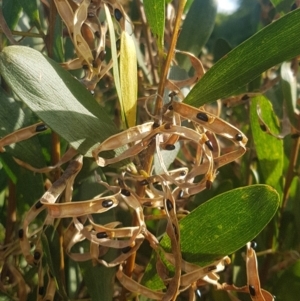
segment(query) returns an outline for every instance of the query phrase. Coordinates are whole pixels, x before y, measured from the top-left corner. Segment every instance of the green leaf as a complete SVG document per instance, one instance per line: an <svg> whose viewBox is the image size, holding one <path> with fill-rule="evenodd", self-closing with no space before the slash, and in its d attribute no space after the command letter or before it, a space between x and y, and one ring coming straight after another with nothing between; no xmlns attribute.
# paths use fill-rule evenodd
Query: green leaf
<svg viewBox="0 0 300 301"><path fill-rule="evenodd" d="M153 34L157 37L158 46L160 50L162 50L164 45L163 40L164 36L165 16L165 0L147 0L143 2L144 6L145 13L147 18L147 21Z"/></svg>
<svg viewBox="0 0 300 301"><path fill-rule="evenodd" d="M137 60L136 56L135 45L133 39L127 32L123 31L121 35L120 63L120 80L122 99L123 105L122 105L124 112L127 125L128 128L136 125L137 98Z"/></svg>
<svg viewBox="0 0 300 301"><path fill-rule="evenodd" d="M295 296L299 296L300 294L300 260L297 260L293 265L283 272L283 273L276 284L277 285L274 285L273 291L276 297L276 300L281 301L290 300L294 300Z"/></svg>
<svg viewBox="0 0 300 301"><path fill-rule="evenodd" d="M121 89L120 76L118 62L118 57L116 45L116 37L115 35L113 22L108 8L107 5L104 5L107 23L108 23L109 34L111 47L111 51L113 64L113 71L115 87L117 92L121 109L121 115L123 126L125 127L126 122L125 117L123 106L122 94Z"/></svg>
<svg viewBox="0 0 300 301"><path fill-rule="evenodd" d="M0 133L0 137L7 135L18 129L31 125L28 122L29 118L25 114L21 107L21 103L16 101L8 96L2 88L0 88L0 118L1 122ZM13 156L38 168L44 167L46 164L42 152L42 148L39 141L38 137L35 136L30 139L14 144L5 147L5 150Z"/></svg>
<svg viewBox="0 0 300 301"><path fill-rule="evenodd" d="M30 23L37 27L39 29L41 29L39 13L38 7L37 0L18 0L19 3L22 7L24 11L28 16L30 20Z"/></svg>
<svg viewBox="0 0 300 301"><path fill-rule="evenodd" d="M113 299L114 289L113 290L115 278L116 268L108 268L99 264L93 265L91 260L84 262L79 262L81 269L83 278L89 293L92 301L106 300L108 301Z"/></svg>
<svg viewBox="0 0 300 301"><path fill-rule="evenodd" d="M270 135L261 129L257 113L257 105L259 105L261 112L261 116L263 120L269 128L272 133L278 134L278 121L276 115L274 114L272 106L268 99L263 96L259 96L252 99L251 103L250 112L251 127L255 146L257 155L259 162L261 172L263 176L264 183L265 183L274 187L279 191L282 191L282 186L283 162L283 141L276 138Z"/></svg>
<svg viewBox="0 0 300 301"><path fill-rule="evenodd" d="M288 60L300 54L300 41L299 37L300 27L300 9L296 9L263 29L241 44L230 52L216 63L203 77L195 86L185 99L185 103L198 107L202 105L216 100L223 97L233 95L251 81L257 77L263 72L269 68L286 60Z"/></svg>
<svg viewBox="0 0 300 301"><path fill-rule="evenodd" d="M11 30L14 30L19 20L20 15L21 11L21 7L18 0L3 0L2 7L2 9L3 15L8 26Z"/></svg>
<svg viewBox="0 0 300 301"><path fill-rule="evenodd" d="M219 195L201 205L180 221L181 251L184 260L202 266L208 265L214 261L232 253L239 249L249 241L253 240L264 228L275 214L279 204L279 199L278 194L272 187L265 185L255 185L232 190ZM145 285L153 289L162 289L162 283L156 272L155 265L153 259L146 271L143 281ZM171 252L171 245L169 237L165 236L160 243L166 251Z"/></svg>
<svg viewBox="0 0 300 301"><path fill-rule="evenodd" d="M64 284L64 282L61 277L62 273L60 266L60 247L59 238L57 232L54 227L49 225L45 229L41 236L41 240L43 248L43 254L45 257L51 273L54 278L55 278L58 289L59 294L63 297L63 300L68 300Z"/></svg>
<svg viewBox="0 0 300 301"><path fill-rule="evenodd" d="M17 96L52 129L60 135L82 154L91 156L91 148L112 135L117 133L117 129L112 121L105 112L96 102L89 92L75 79L65 70L52 60L44 56L39 52L28 47L18 46L8 46L0 54L0 71L5 80Z"/></svg>
<svg viewBox="0 0 300 301"><path fill-rule="evenodd" d="M215 24L215 19L217 11L217 0L194 0L189 10L182 27L177 43L176 48L180 50L190 52L197 56L199 55L203 47L206 43L212 32ZM184 68L188 70L191 66L189 58L185 55L179 55L178 58L179 65ZM193 38L191 41L191 36Z"/></svg>

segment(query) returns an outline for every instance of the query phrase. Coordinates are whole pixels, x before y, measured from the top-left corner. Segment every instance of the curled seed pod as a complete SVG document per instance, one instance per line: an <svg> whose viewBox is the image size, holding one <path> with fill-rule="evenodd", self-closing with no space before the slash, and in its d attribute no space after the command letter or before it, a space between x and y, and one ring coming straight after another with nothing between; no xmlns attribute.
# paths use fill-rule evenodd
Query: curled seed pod
<svg viewBox="0 0 300 301"><path fill-rule="evenodd" d="M102 201L102 205L104 208L108 208L112 206L113 205L113 201L108 199Z"/></svg>
<svg viewBox="0 0 300 301"><path fill-rule="evenodd" d="M199 112L196 116L199 120L206 122L208 122L209 119L207 114L203 112Z"/></svg>
<svg viewBox="0 0 300 301"><path fill-rule="evenodd" d="M100 56L98 56L101 61L104 61L106 55L106 51L101 51L99 55Z"/></svg>
<svg viewBox="0 0 300 301"><path fill-rule="evenodd" d="M121 194L125 196L129 197L131 194L129 190L123 188L121 191Z"/></svg>

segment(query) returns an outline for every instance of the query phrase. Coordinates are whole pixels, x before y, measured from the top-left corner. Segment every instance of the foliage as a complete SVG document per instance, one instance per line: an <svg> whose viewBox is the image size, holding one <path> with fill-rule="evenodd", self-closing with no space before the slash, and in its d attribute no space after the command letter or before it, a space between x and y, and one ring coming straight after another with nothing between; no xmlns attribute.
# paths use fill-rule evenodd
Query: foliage
<svg viewBox="0 0 300 301"><path fill-rule="evenodd" d="M234 16L218 15L216 1L143 1L114 1L65 0L41 1L3 0L0 12L1 32L0 72L1 76L0 101L0 216L1 300L196 300L201 293L201 300L275 300L293 300L299 291L300 233L299 201L300 189L299 145L300 137L298 70L300 49L300 8L291 1L242 1ZM257 241L258 277L254 247L253 240Z"/></svg>

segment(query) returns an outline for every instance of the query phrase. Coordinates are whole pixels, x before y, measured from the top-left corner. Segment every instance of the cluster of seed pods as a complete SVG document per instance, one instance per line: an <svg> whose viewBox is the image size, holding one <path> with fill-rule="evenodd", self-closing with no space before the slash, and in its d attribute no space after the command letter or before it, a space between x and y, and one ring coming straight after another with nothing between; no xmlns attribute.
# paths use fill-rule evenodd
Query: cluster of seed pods
<svg viewBox="0 0 300 301"><path fill-rule="evenodd" d="M125 28L125 13L122 6L115 0L103 1L105 0L84 0L82 1L54 0L58 12L66 26L68 34L72 41L77 57L71 61L62 64L63 67L69 70L74 70L83 68L85 70L85 74L81 81L88 89L93 90L99 81L108 71L112 66L112 60L106 64L105 59L106 52L105 48L108 41L106 41L107 23L104 22L100 23L99 16L102 8L107 8L105 10L113 15L118 23L122 32Z"/></svg>
<svg viewBox="0 0 300 301"><path fill-rule="evenodd" d="M92 152L95 161L101 167L121 162L125 165L129 162L135 164L135 168L129 167L111 183L96 180L105 187L106 191L92 199L72 202L72 192L75 179L82 167L83 157L71 148L56 166L38 170L21 161L17 160L19 164L36 172L46 172L58 167L77 155L69 164L62 174L26 214L19 236L21 250L27 262L31 265L41 265L42 248L41 237L44 228L31 230L30 226L41 212L47 211L44 225L53 225L56 220L65 219L69 224L65 229L63 235L63 246L66 253L75 261L83 261L92 260L108 267L119 266L116 276L121 284L129 291L146 296L155 300L174 300L182 292L188 290L189 300L195 300L195 290L204 283L210 283L221 289L249 293L253 301L270 301L274 298L267 292L260 288L255 251L248 243L246 257L248 284L242 288L218 283L218 274L230 261L227 256L205 267L200 267L185 261L181 254L179 222L177 215L182 201L212 186L219 168L238 159L246 152L247 137L237 128L202 108L196 108L175 100L171 94L171 101L164 106L160 114L156 116L152 120L123 131L107 139L94 148ZM81 1L55 0L56 7L66 26L77 56L74 60L62 65L67 69L84 69L85 74L81 81L88 89L93 90L98 82L112 66L112 61L106 63L104 59L105 55L107 25L99 21L99 14L103 8L115 17L121 30L125 30L125 13L121 5L115 0L85 0ZM145 238L157 255L157 272L166 286L165 291L154 291L142 285L123 272L123 266L131 255L138 251ZM145 208L159 209L167 222L166 235L170 238L172 253L168 253L161 247L158 239L147 228ZM122 202L133 212L135 224L124 228L118 220L106 224L95 223L93 216L118 207ZM43 122L12 133L0 140L0 150L3 151L5 146L31 137L46 129ZM154 167L149 174L140 169L137 162L141 161L145 153L152 145L161 172L155 172ZM178 144L188 161L176 168L165 162L165 152L178 154ZM53 300L56 289L55 281L50 276L46 293L41 294L44 299ZM189 85L200 76L196 73L195 78L176 83L167 80L167 88L171 89L183 85ZM89 248L86 252L76 253L74 246L84 241L89 241ZM116 249L118 256L109 262L103 258L109 249ZM166 271L165 264L161 258L162 253L165 260L175 267L171 278ZM114 157L107 158L105 152L119 149ZM200 62L189 54L193 67ZM143 194L137 192L137 186L145 188ZM58 202L63 195L65 202Z"/></svg>

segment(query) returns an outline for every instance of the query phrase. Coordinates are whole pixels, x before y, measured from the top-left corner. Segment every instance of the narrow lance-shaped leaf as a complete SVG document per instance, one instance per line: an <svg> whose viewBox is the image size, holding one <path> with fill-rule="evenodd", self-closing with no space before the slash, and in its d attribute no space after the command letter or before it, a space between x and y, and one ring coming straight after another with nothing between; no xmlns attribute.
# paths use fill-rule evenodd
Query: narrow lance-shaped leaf
<svg viewBox="0 0 300 301"><path fill-rule="evenodd" d="M153 34L157 36L158 46L161 51L163 48L164 27L165 25L165 0L147 0L143 2L146 16L150 27Z"/></svg>
<svg viewBox="0 0 300 301"><path fill-rule="evenodd" d="M250 112L251 127L257 155L261 171L263 175L264 181L267 184L277 188L277 191L281 191L281 185L280 185L283 172L283 141L270 135L264 130L265 125L260 126L258 115L258 109L260 109L262 118L272 133L276 134L279 132L278 127L278 121L276 116L273 111L271 103L263 96L259 96L252 99L251 103Z"/></svg>
<svg viewBox="0 0 300 301"><path fill-rule="evenodd" d="M179 50L190 52L197 56L199 55L208 39L211 34L215 24L215 19L217 11L217 0L204 0L198 1L194 0L190 8L183 24L182 29L180 33L176 47ZM178 55L178 60L180 67L187 68L191 66L189 58L185 55ZM191 36L193 38L191 41Z"/></svg>
<svg viewBox="0 0 300 301"><path fill-rule="evenodd" d="M118 62L118 58L116 46L116 39L115 35L113 22L108 7L104 3L105 12L109 30L110 41L113 64L113 70L114 80L115 86L119 100L121 109L121 116L123 124L124 126L126 122L125 117L123 105L122 95L120 79L119 67Z"/></svg>
<svg viewBox="0 0 300 301"><path fill-rule="evenodd" d="M181 251L184 260L201 266L205 266L216 260L221 258L234 252L256 237L264 228L275 214L277 210L279 203L278 193L272 187L265 185L254 185L232 190L219 195L204 203L180 221ZM156 272L154 259L152 260L147 268L143 281L145 285L153 289L162 289L162 283ZM165 236L160 243L167 252L172 252L169 237Z"/></svg>
<svg viewBox="0 0 300 301"><path fill-rule="evenodd" d="M52 129L60 135L81 153L90 156L92 147L117 132L115 125L103 109L101 109L89 92L75 79L65 70L52 60L44 56L39 52L28 47L18 46L8 46L0 54L0 71L5 80L17 96Z"/></svg>
<svg viewBox="0 0 300 301"><path fill-rule="evenodd" d="M269 25L235 48L216 63L203 77L195 86L185 99L185 102L194 106L199 106L227 96L233 95L248 83L257 77L263 72L269 68L286 60L288 60L300 54L300 41L299 37L300 27L300 9L297 9Z"/></svg>
<svg viewBox="0 0 300 301"><path fill-rule="evenodd" d="M128 128L136 125L136 119L137 97L137 61L134 41L130 35L127 32L123 31L121 35L120 63L120 81L123 107L127 125Z"/></svg>

